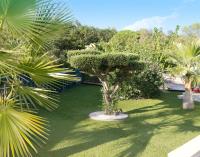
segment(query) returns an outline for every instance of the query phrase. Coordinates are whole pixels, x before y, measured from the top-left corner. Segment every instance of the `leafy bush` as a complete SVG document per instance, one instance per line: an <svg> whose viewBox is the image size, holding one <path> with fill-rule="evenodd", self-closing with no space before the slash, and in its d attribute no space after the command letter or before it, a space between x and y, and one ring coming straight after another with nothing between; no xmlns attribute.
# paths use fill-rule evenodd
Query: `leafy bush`
<svg viewBox="0 0 200 157"><path fill-rule="evenodd" d="M122 87L118 92L118 97L122 98L120 99L138 98L148 98L153 97L159 94L160 92L160 87L163 83L162 74L162 72L158 66L154 65L147 64L144 69L135 75L136 76L131 78L131 79L124 82L123 83Z"/></svg>
<svg viewBox="0 0 200 157"><path fill-rule="evenodd" d="M157 66L153 65L151 66L146 67L146 69L138 75L138 80L137 78L136 83L141 92L141 96L144 97L153 97L160 93L160 87L163 83L162 75L162 71Z"/></svg>

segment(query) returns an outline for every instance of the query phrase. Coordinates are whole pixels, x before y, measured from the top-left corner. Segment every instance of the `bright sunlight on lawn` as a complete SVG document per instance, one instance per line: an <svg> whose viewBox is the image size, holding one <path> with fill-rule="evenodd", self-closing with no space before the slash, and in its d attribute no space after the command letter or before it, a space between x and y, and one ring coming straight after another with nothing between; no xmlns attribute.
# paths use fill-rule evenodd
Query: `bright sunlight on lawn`
<svg viewBox="0 0 200 157"><path fill-rule="evenodd" d="M196 109L192 111L184 110L181 109L181 101L176 98L178 93L170 92L164 92L159 98L155 99L136 100L120 101L119 106L130 115L127 120L116 122L102 122L90 120L88 117L89 112L100 110L101 102L102 98L101 97L100 87L83 85L72 89L67 90L61 94L61 101L59 109L53 112L50 112L42 110L40 115L47 117L50 122L50 135L48 143L41 148L36 156L39 157L66 157L70 156L77 157L133 157L164 157L168 155L166 154L199 134L200 128L200 108L198 104L196 105Z"/></svg>

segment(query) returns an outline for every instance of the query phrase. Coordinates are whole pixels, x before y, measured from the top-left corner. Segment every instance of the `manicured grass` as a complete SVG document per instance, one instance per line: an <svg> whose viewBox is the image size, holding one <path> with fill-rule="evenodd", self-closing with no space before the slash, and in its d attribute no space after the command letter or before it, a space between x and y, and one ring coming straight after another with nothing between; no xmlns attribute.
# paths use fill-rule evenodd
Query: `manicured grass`
<svg viewBox="0 0 200 157"><path fill-rule="evenodd" d="M181 101L176 98L177 93L169 92L164 93L157 99L136 100L120 101L119 106L129 114L129 118L126 120L118 122L100 122L91 120L87 117L90 112L100 110L101 100L102 102L100 87L83 85L67 90L61 94L61 101L60 106L56 111L52 112L42 111L40 115L47 117L50 122L50 127L51 131L47 144L40 149L36 157L115 157L166 157L168 152L169 152L187 141L200 134L200 104L196 104L196 109L192 111L185 111L181 109Z"/></svg>

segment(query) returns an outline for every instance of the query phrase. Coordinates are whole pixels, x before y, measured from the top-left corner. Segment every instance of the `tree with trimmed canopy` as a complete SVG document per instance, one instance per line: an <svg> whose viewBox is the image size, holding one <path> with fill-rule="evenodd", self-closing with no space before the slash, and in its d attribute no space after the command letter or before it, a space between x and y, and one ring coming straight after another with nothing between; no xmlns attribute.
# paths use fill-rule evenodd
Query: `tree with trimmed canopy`
<svg viewBox="0 0 200 157"><path fill-rule="evenodd" d="M103 94L104 104L105 110L105 114L114 114L117 110L115 105L117 100L116 95L115 95L118 90L121 86L123 81L127 80L128 79L138 70L142 68L143 68L143 63L140 61L138 56L133 54L125 53L103 53L98 51L84 50L79 50L75 51L69 51L68 54L68 61L71 65L73 67L79 69L84 72L91 75L97 76L100 81L102 84L103 90L102 88Z"/></svg>

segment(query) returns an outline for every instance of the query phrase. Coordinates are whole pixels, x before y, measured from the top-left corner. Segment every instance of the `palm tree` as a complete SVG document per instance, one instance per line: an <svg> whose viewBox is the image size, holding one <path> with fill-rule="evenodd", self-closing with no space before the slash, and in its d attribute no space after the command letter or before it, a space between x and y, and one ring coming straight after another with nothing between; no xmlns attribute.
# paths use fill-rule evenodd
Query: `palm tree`
<svg viewBox="0 0 200 157"><path fill-rule="evenodd" d="M69 10L61 4L61 5L49 0L0 0L0 31L1 37L0 42L0 157L8 157L12 156L25 157L29 157L33 151L37 152L37 146L39 146L47 140L48 130L46 126L47 120L37 115L38 105L39 105L49 110L55 109L58 105L58 99L56 95L55 87L62 84L60 80L74 80L73 76L67 74L59 75L55 75L55 73L62 72L68 72L68 70L61 68L61 65L57 65L55 60L45 52L48 45L48 41L57 34L64 23L71 20L71 16Z"/></svg>
<svg viewBox="0 0 200 157"><path fill-rule="evenodd" d="M192 109L194 108L194 104L192 96L192 86L196 83L197 83L200 77L200 45L196 42L197 43L192 43L184 45L180 45L178 46L178 50L170 54L170 58L171 58L175 66L172 68L171 69L171 73L174 74L180 75L183 79L184 80L185 92L183 98L183 109Z"/></svg>

